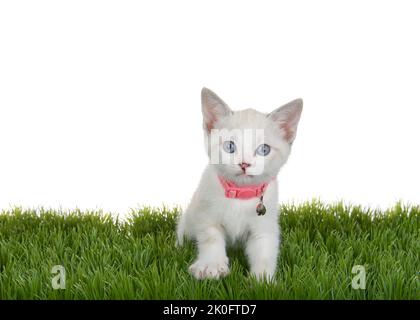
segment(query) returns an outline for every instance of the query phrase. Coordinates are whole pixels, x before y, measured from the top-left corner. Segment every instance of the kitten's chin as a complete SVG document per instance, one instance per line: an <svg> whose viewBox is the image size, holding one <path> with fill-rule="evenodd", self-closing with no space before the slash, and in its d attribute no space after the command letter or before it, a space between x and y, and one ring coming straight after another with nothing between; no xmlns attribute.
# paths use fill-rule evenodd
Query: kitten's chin
<svg viewBox="0 0 420 320"><path fill-rule="evenodd" d="M223 176L224 178L233 182L238 185L251 185L258 184L266 182L267 182L272 179L265 174L257 175L250 175L242 173L238 174L224 174Z"/></svg>
<svg viewBox="0 0 420 320"><path fill-rule="evenodd" d="M275 177L268 174L264 172L261 174L256 175L250 174L244 174L243 172L238 170L234 170L234 168L228 168L221 166L213 166L213 168L218 176L220 176L229 181L231 181L238 185L253 185L268 182Z"/></svg>

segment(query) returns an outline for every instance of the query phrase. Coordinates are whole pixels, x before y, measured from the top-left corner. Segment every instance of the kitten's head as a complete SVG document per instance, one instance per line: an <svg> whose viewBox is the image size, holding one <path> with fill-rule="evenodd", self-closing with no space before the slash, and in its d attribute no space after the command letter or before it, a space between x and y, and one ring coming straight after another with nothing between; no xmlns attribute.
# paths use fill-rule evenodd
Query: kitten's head
<svg viewBox="0 0 420 320"><path fill-rule="evenodd" d="M210 159L210 163L215 166L218 174L238 184L256 184L267 181L276 176L282 166L287 160L291 150L291 146L296 136L296 132L302 109L303 103L301 99L294 100L268 114L262 113L252 109L248 109L240 111L232 111L222 99L209 89L203 88L201 93L204 131L206 148Z"/></svg>

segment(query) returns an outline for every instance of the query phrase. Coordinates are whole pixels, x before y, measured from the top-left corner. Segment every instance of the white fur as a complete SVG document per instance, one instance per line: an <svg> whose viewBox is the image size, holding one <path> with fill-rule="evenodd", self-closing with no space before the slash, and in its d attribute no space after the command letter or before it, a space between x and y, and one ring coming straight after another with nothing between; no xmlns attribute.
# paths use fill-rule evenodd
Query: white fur
<svg viewBox="0 0 420 320"><path fill-rule="evenodd" d="M278 219L278 190L276 177L282 165L287 161L296 130L302 108L302 100L295 100L267 115L251 109L236 112L232 112L224 102L211 91L205 88L202 92L202 104L206 145L209 156L211 148L217 148L221 158L228 156L222 147L223 141L217 142L211 141L212 129L235 129L234 134L225 139L233 140L238 147L233 157L233 163L209 164L205 169L198 187L187 210L181 215L177 228L178 245L182 245L185 237L197 241L198 257L188 270L198 279L211 278L217 279L229 273L229 262L226 252L226 245L240 241L244 243L251 273L259 279L271 279L275 273L279 250L280 234ZM266 215L258 216L256 209L259 199L255 198L247 200L226 198L218 176L222 176L238 184L257 184L268 181L268 186L264 194L264 204L267 210ZM256 175L258 160L254 150L261 142L271 146L271 151L263 160L263 171ZM264 135L253 139L244 139L242 132L249 129L256 130L264 130ZM241 162L251 163L246 175L242 174L242 169L237 165Z"/></svg>

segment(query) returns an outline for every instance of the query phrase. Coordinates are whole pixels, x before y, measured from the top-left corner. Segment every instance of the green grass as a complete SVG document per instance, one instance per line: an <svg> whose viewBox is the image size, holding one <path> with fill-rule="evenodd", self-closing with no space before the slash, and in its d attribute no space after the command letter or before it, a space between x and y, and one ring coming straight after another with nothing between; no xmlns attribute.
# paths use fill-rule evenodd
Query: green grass
<svg viewBox="0 0 420 320"><path fill-rule="evenodd" d="M62 213L50 210L26 211L18 208L0 213L0 299L420 299L419 257L420 247L419 237L420 207L397 204L394 209L383 212L374 212L355 206L346 206L342 204L328 205L315 202L299 206L283 206L280 215L282 242L276 283L258 283L249 277L246 259L241 248L228 249L232 274L222 280L195 281L186 271L196 254L194 244L190 242L181 249L175 247L175 229L177 210L143 208L137 212L126 222L115 222L110 216L93 212L80 212ZM53 290L51 284L51 268L55 265L63 265L66 269L66 290ZM351 272L353 265L364 265L366 269L366 290L352 290L351 281L355 275Z"/></svg>

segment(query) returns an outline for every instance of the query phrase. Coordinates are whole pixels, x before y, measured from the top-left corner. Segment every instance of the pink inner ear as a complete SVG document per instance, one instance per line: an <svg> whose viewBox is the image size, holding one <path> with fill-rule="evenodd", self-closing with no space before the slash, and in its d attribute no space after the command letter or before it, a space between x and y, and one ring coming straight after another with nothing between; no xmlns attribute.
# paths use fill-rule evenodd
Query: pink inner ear
<svg viewBox="0 0 420 320"><path fill-rule="evenodd" d="M213 123L215 122L211 121L210 122L206 122L206 128L209 133L213 128Z"/></svg>
<svg viewBox="0 0 420 320"><path fill-rule="evenodd" d="M284 132L284 136L285 138L289 143L293 141L295 134L291 127L289 126L287 122L283 122L285 123L281 123L280 127Z"/></svg>
<svg viewBox="0 0 420 320"><path fill-rule="evenodd" d="M217 120L216 115L215 116L214 112L206 112L206 114L205 125L208 132L209 132L214 128L214 124Z"/></svg>

